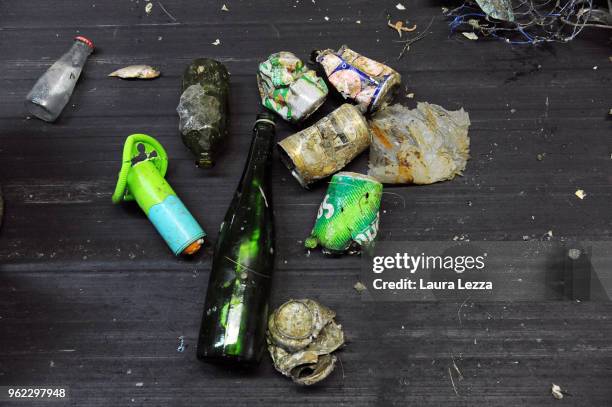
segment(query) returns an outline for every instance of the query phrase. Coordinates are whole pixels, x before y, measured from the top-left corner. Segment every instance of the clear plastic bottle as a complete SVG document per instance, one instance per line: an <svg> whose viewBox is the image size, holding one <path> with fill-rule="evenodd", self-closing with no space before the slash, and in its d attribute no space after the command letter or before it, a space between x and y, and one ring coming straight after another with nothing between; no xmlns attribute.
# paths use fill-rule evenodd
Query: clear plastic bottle
<svg viewBox="0 0 612 407"><path fill-rule="evenodd" d="M32 89L28 94L26 100L26 106L30 113L40 119L48 122L52 122L56 120L69 100L86 61L89 55L93 52L94 46L92 41L82 36L77 36L74 43L68 52L67 52L59 59L40 77Z"/></svg>

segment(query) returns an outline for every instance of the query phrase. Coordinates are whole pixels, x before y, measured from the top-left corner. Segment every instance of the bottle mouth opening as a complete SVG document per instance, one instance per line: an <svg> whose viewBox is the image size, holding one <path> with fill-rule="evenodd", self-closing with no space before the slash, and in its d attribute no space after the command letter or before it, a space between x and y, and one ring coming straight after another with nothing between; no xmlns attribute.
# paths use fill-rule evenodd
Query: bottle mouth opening
<svg viewBox="0 0 612 407"><path fill-rule="evenodd" d="M35 101L29 100L27 102L27 109L29 113L38 118L42 120L50 122L55 120L58 117L45 106Z"/></svg>
<svg viewBox="0 0 612 407"><path fill-rule="evenodd" d="M196 165L200 168L211 168L214 166L214 162L211 157L207 154L201 154L200 158L196 161Z"/></svg>
<svg viewBox="0 0 612 407"><path fill-rule="evenodd" d="M90 48L93 50L94 49L94 45L93 41L92 41L86 37L82 36L77 36L73 39L75 39L75 41L79 41L85 44Z"/></svg>

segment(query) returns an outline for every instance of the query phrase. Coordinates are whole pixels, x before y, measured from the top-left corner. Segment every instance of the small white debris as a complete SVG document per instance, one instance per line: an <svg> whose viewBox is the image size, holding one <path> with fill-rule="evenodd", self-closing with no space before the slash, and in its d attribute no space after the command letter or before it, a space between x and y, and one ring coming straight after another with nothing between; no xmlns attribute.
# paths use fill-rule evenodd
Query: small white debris
<svg viewBox="0 0 612 407"><path fill-rule="evenodd" d="M183 337L182 335L178 337L179 341L178 347L177 348L177 352L182 353L185 351L184 335Z"/></svg>
<svg viewBox="0 0 612 407"><path fill-rule="evenodd" d="M564 396L561 387L556 384L553 383L551 389L551 393L554 398L559 400L563 398Z"/></svg>
<svg viewBox="0 0 612 407"><path fill-rule="evenodd" d="M576 197L577 197L582 200L588 195L582 189L578 189L575 193Z"/></svg>
<svg viewBox="0 0 612 407"><path fill-rule="evenodd" d="M49 364L49 365L51 368L55 367L55 364L53 360L51 360Z"/></svg>
<svg viewBox="0 0 612 407"><path fill-rule="evenodd" d="M149 2L150 3L147 3L145 7L145 11L147 15L151 14L153 6L153 3Z"/></svg>
<svg viewBox="0 0 612 407"><path fill-rule="evenodd" d="M135 386L138 387L143 387L144 385L144 383L142 382L139 382L135 383Z"/></svg>
<svg viewBox="0 0 612 407"><path fill-rule="evenodd" d="M328 16L324 16L324 19L327 21L329 21L329 17Z"/></svg>
<svg viewBox="0 0 612 407"><path fill-rule="evenodd" d="M219 40L218 38L213 42L210 44L217 46L221 44L220 38Z"/></svg>
<svg viewBox="0 0 612 407"><path fill-rule="evenodd" d="M127 375L131 375L132 374L132 370L130 369L129 368L126 372Z"/></svg>
<svg viewBox="0 0 612 407"><path fill-rule="evenodd" d="M598 66L593 66L593 70L597 70L598 68Z"/></svg>
<svg viewBox="0 0 612 407"><path fill-rule="evenodd" d="M403 4L399 3L396 5L396 9L401 10L406 10L405 6Z"/></svg>
<svg viewBox="0 0 612 407"><path fill-rule="evenodd" d="M222 11L228 12L229 10L228 8L224 3L221 8L221 12Z"/></svg>
<svg viewBox="0 0 612 407"><path fill-rule="evenodd" d="M581 253L582 252L578 249L573 248L568 250L568 257L573 260L578 260L580 257Z"/></svg>
<svg viewBox="0 0 612 407"><path fill-rule="evenodd" d="M359 281L355 283L353 288L359 293L360 293L367 290L367 288L364 284Z"/></svg>
<svg viewBox="0 0 612 407"><path fill-rule="evenodd" d="M414 97L414 93L410 93L406 95L408 97L406 98L413 99Z"/></svg>
<svg viewBox="0 0 612 407"><path fill-rule="evenodd" d="M163 37L162 36L158 36L158 41L162 41Z"/></svg>
<svg viewBox="0 0 612 407"><path fill-rule="evenodd" d="M468 39L471 40L477 40L478 38L478 36L473 32L462 32L462 35Z"/></svg>
<svg viewBox="0 0 612 407"><path fill-rule="evenodd" d="M356 20L356 24L361 24L361 20ZM612 108L611 111L612 113Z"/></svg>

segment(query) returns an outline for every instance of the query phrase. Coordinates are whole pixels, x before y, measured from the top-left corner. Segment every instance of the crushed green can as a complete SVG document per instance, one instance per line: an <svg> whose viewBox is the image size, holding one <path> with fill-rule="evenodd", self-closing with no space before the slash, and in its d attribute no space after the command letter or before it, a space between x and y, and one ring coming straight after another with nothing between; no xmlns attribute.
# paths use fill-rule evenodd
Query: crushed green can
<svg viewBox="0 0 612 407"><path fill-rule="evenodd" d="M296 56L292 52L282 51L270 55L267 60L259 64L257 76L257 82L263 106L279 115L284 119L291 122L298 122L304 120L320 107L325 100L329 90L324 80L316 75L316 72L310 69Z"/></svg>
<svg viewBox="0 0 612 407"><path fill-rule="evenodd" d="M325 254L359 253L362 247L366 246L373 242L378 232L379 212L383 188L382 184L372 177L362 174L350 172L339 172L332 177L324 199L318 210L316 222L310 236L305 241L305 247L312 249L320 245Z"/></svg>

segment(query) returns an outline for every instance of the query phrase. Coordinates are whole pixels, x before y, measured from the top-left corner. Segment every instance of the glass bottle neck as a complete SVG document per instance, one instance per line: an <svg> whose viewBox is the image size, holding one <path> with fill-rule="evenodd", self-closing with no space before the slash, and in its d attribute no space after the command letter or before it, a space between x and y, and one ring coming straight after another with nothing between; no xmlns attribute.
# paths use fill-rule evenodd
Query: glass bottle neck
<svg viewBox="0 0 612 407"><path fill-rule="evenodd" d="M243 189L246 187L245 182L250 182L255 179L257 185L264 184L265 177L269 167L274 139L274 126L266 123L257 123L254 128L253 132L253 136L246 165L240 183L239 189Z"/></svg>

